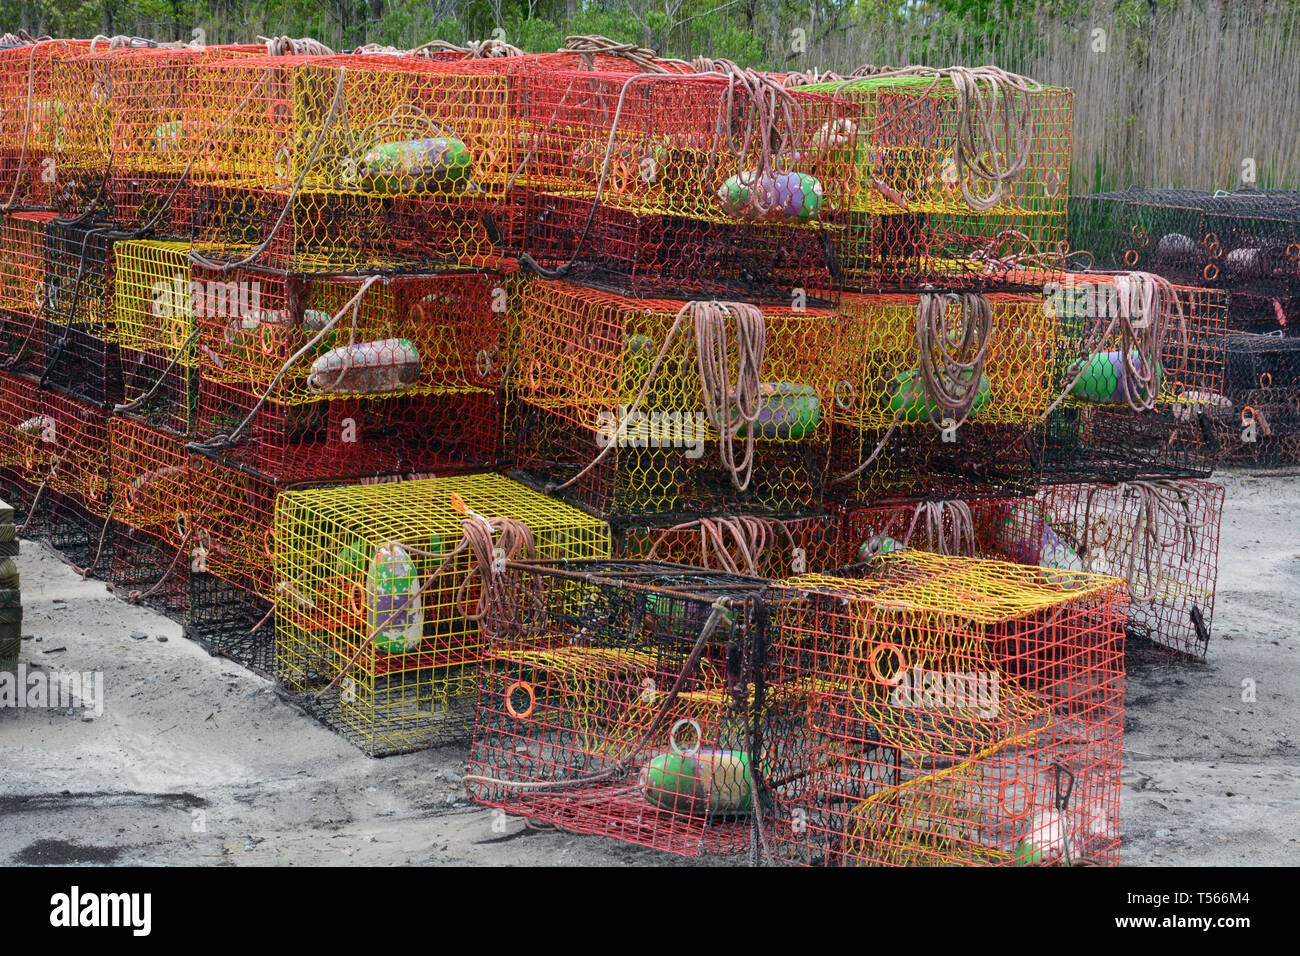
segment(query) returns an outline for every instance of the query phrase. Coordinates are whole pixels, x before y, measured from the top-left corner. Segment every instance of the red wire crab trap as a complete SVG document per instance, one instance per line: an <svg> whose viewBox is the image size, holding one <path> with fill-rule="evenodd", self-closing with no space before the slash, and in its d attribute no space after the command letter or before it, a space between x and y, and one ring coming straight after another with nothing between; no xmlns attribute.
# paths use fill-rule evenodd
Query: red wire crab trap
<svg viewBox="0 0 1300 956"><path fill-rule="evenodd" d="M481 672L478 711L465 784L476 802L574 832L603 836L687 856L736 855L750 850L754 790L751 782L761 698L755 692L766 633L761 580L652 561L511 562L489 613L497 636Z"/></svg>
<svg viewBox="0 0 1300 956"><path fill-rule="evenodd" d="M119 347L114 340L114 317L112 255L114 241L107 236L107 225L66 225L53 220L45 225L44 302L44 368L41 385L104 407L122 401L122 372Z"/></svg>
<svg viewBox="0 0 1300 956"><path fill-rule="evenodd" d="M1025 494L1036 486L1040 461L1033 434L1050 401L1051 370L1059 348L1056 319L1043 310L1041 297L1001 294L927 292L920 294L845 294L839 307L840 327L833 350L832 453L826 488L827 496L841 501Z"/></svg>
<svg viewBox="0 0 1300 956"><path fill-rule="evenodd" d="M1236 333L1226 336L1227 366L1225 381L1225 401L1211 412L1221 453L1221 464L1274 467L1300 464L1300 339L1260 334Z"/></svg>
<svg viewBox="0 0 1300 956"><path fill-rule="evenodd" d="M0 350L10 372L39 375L43 371L45 330L43 321L45 254L45 227L54 214L46 212L5 213L0 219Z"/></svg>
<svg viewBox="0 0 1300 956"><path fill-rule="evenodd" d="M1038 496L1053 534L1061 543L1066 566L1119 577L1127 583L1129 637L1145 638L1160 647L1205 660L1211 631L1218 566L1219 537L1225 489L1214 482L1186 479L1141 481L1113 484L1046 485Z"/></svg>
<svg viewBox="0 0 1300 956"><path fill-rule="evenodd" d="M276 675L289 691L302 695L309 711L371 755L396 753L468 738L472 727L479 663L496 630L487 615L501 572L501 564L512 558L574 559L608 557L609 533L606 524L493 473L289 493L278 498L276 512Z"/></svg>
<svg viewBox="0 0 1300 956"><path fill-rule="evenodd" d="M511 342L515 356L509 424L510 457L523 476L602 516L695 515L723 510L781 515L819 510L829 423L825 421L829 390L826 357L834 346L835 316L828 310L626 298L561 282L537 281L525 284Z"/></svg>
<svg viewBox="0 0 1300 956"><path fill-rule="evenodd" d="M1221 290L1172 286L1148 274L1070 274L1060 287L1048 290L1047 307L1058 316L1061 346L1055 372L1054 405L1043 429L1042 476L1044 483L1154 477L1207 477L1219 452L1213 427L1214 416L1223 405L1227 295Z"/></svg>
<svg viewBox="0 0 1300 956"><path fill-rule="evenodd" d="M53 208L56 197L65 184L60 175L58 155L63 146L59 136L65 103L54 86L53 71L55 62L65 57L75 56L89 48L90 40L48 40L0 50L0 171L0 202L6 211Z"/></svg>
<svg viewBox="0 0 1300 956"><path fill-rule="evenodd" d="M739 75L656 73L630 73L622 71L540 70L520 74L517 108L523 149L516 176L524 218L522 248L542 269L629 295L728 296L756 302L784 302L834 287L832 244L828 224L833 210L848 207L849 156L829 134L842 120L843 103L831 96L786 89L767 76L748 84Z"/></svg>
<svg viewBox="0 0 1300 956"><path fill-rule="evenodd" d="M433 472L495 466L499 452L501 403L497 397L504 365L506 289L502 278L477 274L380 280L289 278L245 270L215 277L198 269L194 281L206 296L196 312L198 363L201 371L196 428L205 450L239 465L287 480L322 480L401 472Z"/></svg>
<svg viewBox="0 0 1300 956"><path fill-rule="evenodd" d="M853 579L811 575L776 584L770 594L772 635L759 788L771 796L763 820L775 862L818 866L1005 865L1117 864L1124 676L1123 582L1103 576L908 551L874 557Z"/></svg>
<svg viewBox="0 0 1300 956"><path fill-rule="evenodd" d="M845 567L863 563L878 555L909 549L967 557L985 558L1046 567L1069 566L1065 549L1046 525L1042 507L1031 497L1014 498L928 499L884 504L848 504L839 507L838 567Z"/></svg>
<svg viewBox="0 0 1300 956"><path fill-rule="evenodd" d="M108 415L101 409L56 392L36 390L35 384L23 379L9 379L10 383L33 391L29 407L33 414L16 425L15 450L22 462L21 473L26 482L35 487L24 532L29 537L42 537L69 563L78 569L89 564L99 551L111 510L111 477L109 467Z"/></svg>
<svg viewBox="0 0 1300 956"><path fill-rule="evenodd" d="M1035 287L1039 283L1021 269L1061 272L1066 248L1066 209L1073 93L1069 90L1042 86L987 66L970 70L934 70L916 68L799 87L801 91L831 95L847 104L843 120L821 132L849 157L852 174L848 206L834 219L837 257L845 288L866 292L893 289L911 290L931 283L947 289L1004 290Z"/></svg>
<svg viewBox="0 0 1300 956"><path fill-rule="evenodd" d="M718 514L674 522L623 522L613 525L614 557L664 562L766 578L780 578L795 574L827 570L843 563L838 556L840 521L835 515L779 518L760 516Z"/></svg>

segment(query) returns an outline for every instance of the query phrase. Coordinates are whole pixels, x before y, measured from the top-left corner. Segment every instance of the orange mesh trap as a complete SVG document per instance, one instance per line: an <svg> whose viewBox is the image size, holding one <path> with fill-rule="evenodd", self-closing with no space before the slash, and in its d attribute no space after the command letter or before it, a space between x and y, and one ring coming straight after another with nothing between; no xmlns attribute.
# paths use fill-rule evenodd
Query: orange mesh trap
<svg viewBox="0 0 1300 956"><path fill-rule="evenodd" d="M773 648L767 685L762 772L773 802L765 814L773 856L779 861L808 865L1037 865L1073 862L1117 863L1123 693L1123 585L1114 578L906 551L874 558L851 579L812 575L777 584L772 597Z"/></svg>

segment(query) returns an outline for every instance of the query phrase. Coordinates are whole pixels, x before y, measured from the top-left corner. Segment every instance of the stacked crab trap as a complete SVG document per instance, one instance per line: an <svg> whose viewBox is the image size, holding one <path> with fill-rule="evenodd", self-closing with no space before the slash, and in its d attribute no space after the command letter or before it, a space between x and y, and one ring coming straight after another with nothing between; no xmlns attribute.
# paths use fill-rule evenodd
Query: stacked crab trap
<svg viewBox="0 0 1300 956"><path fill-rule="evenodd" d="M1222 391L1207 395L1221 462L1240 467L1293 468L1300 463L1300 377L1294 357L1300 323L1300 192L1249 188L1209 193L1186 190L1136 189L1077 197L1071 201L1074 247L1092 251L1102 267L1150 270L1177 282L1223 290L1228 297L1227 373Z"/></svg>
<svg viewBox="0 0 1300 956"><path fill-rule="evenodd" d="M43 40L0 50L0 491L24 536L49 544L79 571L182 622L193 640L278 682L285 697L374 756L433 746L469 746L471 796L511 814L678 854L819 865L1116 863L1125 638L1204 658L1210 635L1223 489L1208 480L1217 460L1281 461L1294 451L1296 365L1270 322L1294 328L1294 201L1274 193L1173 204L1091 196L1067 207L1073 95L991 67L884 70L819 82L578 38L556 54L526 55L512 48L335 54L306 43L219 46ZM1079 273L1070 251L1092 244L1097 266Z"/></svg>

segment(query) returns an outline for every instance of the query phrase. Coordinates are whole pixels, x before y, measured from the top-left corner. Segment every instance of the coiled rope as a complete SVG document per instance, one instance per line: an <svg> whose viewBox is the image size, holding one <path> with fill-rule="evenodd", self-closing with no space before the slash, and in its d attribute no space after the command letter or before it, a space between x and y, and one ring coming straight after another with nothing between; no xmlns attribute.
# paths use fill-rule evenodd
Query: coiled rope
<svg viewBox="0 0 1300 956"><path fill-rule="evenodd" d="M730 573L764 577L765 558L780 534L784 535L791 548L796 546L787 524L772 518L757 516L708 517L682 523L663 530L643 557L647 561L655 560L659 547L671 534L699 530L699 565L706 569L716 568ZM725 539L729 533L734 544L729 547ZM733 548L739 557L733 556Z"/></svg>
<svg viewBox="0 0 1300 956"><path fill-rule="evenodd" d="M1032 143L1033 108L1031 95L1044 89L1036 81L994 66L937 68L914 66L898 68L863 66L839 87L843 90L864 79L895 78L931 78L933 82L915 99L918 103L947 80L952 84L956 97L954 156L958 181L966 204L974 211L987 211L1002 201L1004 190L1023 173L1027 165ZM1001 147L1005 142L1010 148L1010 155Z"/></svg>
<svg viewBox="0 0 1300 956"><path fill-rule="evenodd" d="M321 42L313 38L292 38L288 36L280 36L274 37L258 36L257 40L266 45L268 56L324 56L333 55L335 51Z"/></svg>
<svg viewBox="0 0 1300 956"><path fill-rule="evenodd" d="M1091 570L1093 564L1091 514L1094 498L1104 490L1111 488L1122 498L1135 498L1138 506L1130 539L1125 553L1119 556L1121 576L1127 581L1130 602L1147 605L1158 599L1156 584L1161 556L1172 549L1183 566L1196 557L1199 533L1205 529L1207 523L1194 517L1194 490L1174 480L1158 479L1124 482L1114 486L1097 485L1090 488L1085 499L1083 537L1079 554L1085 570Z"/></svg>
<svg viewBox="0 0 1300 956"><path fill-rule="evenodd" d="M930 423L943 432L960 426L968 420L978 396L993 335L993 316L991 303L983 293L941 293L928 291L920 294L915 317L915 338L919 357L917 375L907 385L907 394L897 396L899 407L886 431L872 452L851 471L830 481L834 484L852 480L872 464L890 441L908 407L915 399L923 396L932 407L929 415ZM962 315L960 330L956 328L947 311L954 305L960 306Z"/></svg>
<svg viewBox="0 0 1300 956"><path fill-rule="evenodd" d="M1186 320L1178 290L1166 278L1147 272L1113 273L1112 279L1118 295L1118 308L1100 334L1084 346L1084 358L1080 360L1078 371L1057 397L1039 417L1044 422L1083 378L1091 364L1087 359L1105 343L1118 326L1119 332L1119 349L1124 377L1124 399L1133 411L1152 411L1158 404L1165 337L1170 316L1176 316L1179 338L1178 364L1173 374L1175 382L1184 375L1189 357L1189 344Z"/></svg>

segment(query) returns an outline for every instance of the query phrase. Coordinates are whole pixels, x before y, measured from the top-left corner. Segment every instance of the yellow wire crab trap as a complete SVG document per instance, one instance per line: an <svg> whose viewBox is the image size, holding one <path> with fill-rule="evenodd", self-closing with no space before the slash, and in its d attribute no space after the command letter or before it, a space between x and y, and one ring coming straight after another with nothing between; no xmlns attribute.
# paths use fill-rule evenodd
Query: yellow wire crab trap
<svg viewBox="0 0 1300 956"><path fill-rule="evenodd" d="M737 855L750 849L755 802L751 771L760 699L753 693L765 632L760 579L655 562L655 561L511 562L489 613L498 636L482 669L477 717L466 785L477 802L574 832L599 835L687 856Z"/></svg>
<svg viewBox="0 0 1300 956"><path fill-rule="evenodd" d="M775 511L817 508L827 436L831 378L826 358L833 346L837 318L830 310L628 298L561 282L537 281L525 285L512 344L515 351L511 421L518 465L601 513L628 515L717 509L722 502Z"/></svg>
<svg viewBox="0 0 1300 956"><path fill-rule="evenodd" d="M89 49L90 41L74 40L47 40L32 44L0 50L0 102L5 106L0 112L0 201L10 209L51 208L58 193L67 184L59 171L60 153L64 146L60 133L64 125L65 103L54 79L55 65L64 58L77 56Z"/></svg>
<svg viewBox="0 0 1300 956"><path fill-rule="evenodd" d="M454 203L461 198L499 194L510 174L507 78L421 58L373 56L359 57L254 57L207 63L185 120L189 135L205 145L201 174L209 181L245 187L279 190L298 188L372 197L415 196Z"/></svg>
<svg viewBox="0 0 1300 956"><path fill-rule="evenodd" d="M511 557L591 558L608 556L610 543L607 525L496 474L483 474L341 488L286 492L276 501L276 675L290 691L304 695L311 712L372 755L396 753L467 738L472 726L478 667L487 641L479 626L504 560Z"/></svg>
<svg viewBox="0 0 1300 956"><path fill-rule="evenodd" d="M7 213L0 218L0 350L10 371L33 374L43 372L45 327L41 320L44 296L45 258L45 228L53 213L43 212Z"/></svg>
<svg viewBox="0 0 1300 956"><path fill-rule="evenodd" d="M1118 861L1118 815L1123 703L1123 583L1111 577L906 551L875 557L852 579L810 575L776 584L770 597L774 638L766 694L783 705L767 709L763 752L774 755L762 774L774 801L766 823L776 859L806 865L1028 865Z"/></svg>
<svg viewBox="0 0 1300 956"><path fill-rule="evenodd" d="M207 306L192 278L187 242L156 240L123 240L114 245L114 340L120 345L123 381L123 401L117 413L181 434L190 434L194 426L198 390L194 305Z"/></svg>
<svg viewBox="0 0 1300 956"><path fill-rule="evenodd" d="M831 359L837 365L831 414L836 422L863 429L941 425L946 408L926 388L922 342L971 362L956 375L958 386L975 385L967 421L977 424L1024 423L1038 419L1052 399L1050 371L1056 361L1057 339L1055 318L1045 310L1041 296L995 294L986 296L937 293L918 294L845 294L837 309L841 323ZM973 349L970 355L957 355L968 332L976 349L983 338L988 348L979 362ZM937 337L919 329L934 309L942 313ZM941 361L929 360L932 367L942 372Z"/></svg>

